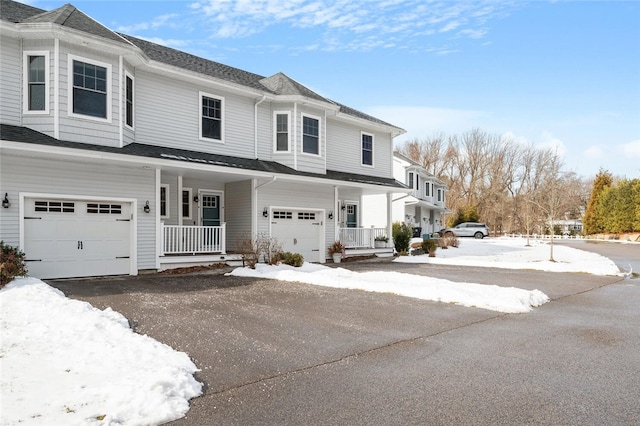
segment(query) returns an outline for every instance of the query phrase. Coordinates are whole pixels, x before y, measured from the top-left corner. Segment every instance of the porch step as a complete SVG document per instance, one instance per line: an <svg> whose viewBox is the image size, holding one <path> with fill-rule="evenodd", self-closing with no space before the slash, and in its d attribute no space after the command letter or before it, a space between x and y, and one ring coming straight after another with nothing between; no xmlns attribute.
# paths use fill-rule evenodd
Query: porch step
<svg viewBox="0 0 640 426"><path fill-rule="evenodd" d="M231 266L237 266L238 262L242 264L242 254L212 254L210 255L175 255L177 256L168 255L160 257L160 266L159 271L162 271L170 269L181 268L195 266L204 266L217 263L225 263Z"/></svg>

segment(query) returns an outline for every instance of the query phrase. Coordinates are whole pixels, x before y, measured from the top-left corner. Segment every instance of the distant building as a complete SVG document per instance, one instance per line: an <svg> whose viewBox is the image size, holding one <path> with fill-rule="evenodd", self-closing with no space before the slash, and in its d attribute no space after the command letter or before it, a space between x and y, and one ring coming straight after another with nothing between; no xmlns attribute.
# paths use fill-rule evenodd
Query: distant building
<svg viewBox="0 0 640 426"><path fill-rule="evenodd" d="M394 152L393 159L393 174L396 180L404 184L409 188L408 192L392 194L391 222L403 222L416 229L415 234L434 233L445 227L445 215L453 213L446 206L446 195L448 188L444 182L428 171L421 165L398 152ZM371 195L363 197L363 226L383 226L387 219L387 212L385 208L385 195Z"/></svg>

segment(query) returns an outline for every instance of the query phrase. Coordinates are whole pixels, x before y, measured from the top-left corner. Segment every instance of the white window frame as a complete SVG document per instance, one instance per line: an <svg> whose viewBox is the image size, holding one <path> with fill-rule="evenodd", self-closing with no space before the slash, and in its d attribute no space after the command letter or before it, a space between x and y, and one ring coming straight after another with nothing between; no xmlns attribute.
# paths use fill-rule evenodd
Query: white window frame
<svg viewBox="0 0 640 426"><path fill-rule="evenodd" d="M193 207L192 203L193 193L192 188L188 188L184 187L182 189L182 195L180 205L183 214L182 218L191 220L193 217ZM187 201L189 208L189 213L188 215L184 215L184 209L185 203L183 198L186 191L188 194Z"/></svg>
<svg viewBox="0 0 640 426"><path fill-rule="evenodd" d="M23 114L49 114L49 94L50 90L49 61L49 51L23 51ZM45 64L45 98L44 102L45 108L44 110L29 110L29 57L33 57L35 56L43 56Z"/></svg>
<svg viewBox="0 0 640 426"><path fill-rule="evenodd" d="M427 181L425 181L425 191L424 196L427 197L431 197L431 182Z"/></svg>
<svg viewBox="0 0 640 426"><path fill-rule="evenodd" d="M67 75L67 112L68 116L78 118L107 123L111 123L112 117L112 65L107 63L79 56L68 54ZM73 96L73 80L73 62L75 61L82 62L96 66L102 67L106 69L106 116L105 118L82 114L74 113Z"/></svg>
<svg viewBox="0 0 640 426"><path fill-rule="evenodd" d="M361 132L360 140L361 158L361 165L365 167L369 167L373 168L375 163L374 160L374 150L375 138L374 134L369 133L365 132ZM364 136L370 136L371 138L371 164L365 164L364 161L364 151L365 151L363 146L364 140Z"/></svg>
<svg viewBox="0 0 640 426"><path fill-rule="evenodd" d="M225 139L225 98L221 96L213 94L200 91L198 98L198 134L199 140L210 142L213 141L213 142L224 143ZM220 139L205 137L202 134L202 103L203 97L215 99L220 101L221 116L220 118L221 124L220 135Z"/></svg>
<svg viewBox="0 0 640 426"><path fill-rule="evenodd" d="M291 113L288 111L274 111L273 116L273 153L291 153ZM287 115L287 127L288 125L287 134L287 150L278 150L277 141L278 132L277 125L277 119L278 115Z"/></svg>
<svg viewBox="0 0 640 426"><path fill-rule="evenodd" d="M135 129L136 118L135 117L135 79L132 74L125 70L125 75L123 92L124 112L124 124L128 129L133 130ZM132 122L131 126L127 121L128 102L127 95L127 79L131 79L132 85L131 113Z"/></svg>
<svg viewBox="0 0 640 426"><path fill-rule="evenodd" d="M304 155L316 157L320 157L322 152L322 120L320 117L316 116L310 114L302 113L300 123L300 132L301 136L300 141L300 151L301 155ZM316 153L304 152L304 118L308 118L313 119L318 121L318 152Z"/></svg>
<svg viewBox="0 0 640 426"><path fill-rule="evenodd" d="M165 219L170 218L170 185L166 184L160 184L159 204L160 218ZM165 192L165 198L164 202L165 208L165 215L162 214L162 206L163 202L162 197L162 192L163 188Z"/></svg>
<svg viewBox="0 0 640 426"><path fill-rule="evenodd" d="M414 172L408 172L407 181L408 185L410 189L414 189Z"/></svg>

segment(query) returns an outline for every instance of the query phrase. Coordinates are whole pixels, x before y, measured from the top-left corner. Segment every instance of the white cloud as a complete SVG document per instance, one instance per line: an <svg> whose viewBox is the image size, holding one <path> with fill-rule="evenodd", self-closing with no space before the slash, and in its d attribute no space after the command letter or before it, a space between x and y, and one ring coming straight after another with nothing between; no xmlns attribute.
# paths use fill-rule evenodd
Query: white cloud
<svg viewBox="0 0 640 426"><path fill-rule="evenodd" d="M547 131L543 131L541 137L541 142L537 144L539 146L543 148L548 148L552 149L555 153L564 158L567 154L567 150L566 146L564 142Z"/></svg>
<svg viewBox="0 0 640 426"><path fill-rule="evenodd" d="M352 40L354 35L361 35L369 38L365 44L369 48L389 48L388 39L389 34L397 35L395 46L406 46L411 42L422 44L425 37L481 39L488 33L487 23L495 17L500 16L519 6L509 2L492 3L488 6L483 2L447 2L426 4L419 0L370 0L365 2L349 0L208 0L191 3L189 7L194 11L195 15L212 23L211 29L216 38L239 38L263 32L267 27L277 25L301 29L314 28L314 34L310 44L321 42L323 38L333 37L340 41L327 50L349 51L362 42ZM453 46L447 53L457 52L459 47ZM300 46L292 46L293 51Z"/></svg>
<svg viewBox="0 0 640 426"><path fill-rule="evenodd" d="M601 157L605 154L604 153L603 149L599 146L595 145L588 147L584 152L584 154L587 158L594 159L603 158Z"/></svg>
<svg viewBox="0 0 640 426"><path fill-rule="evenodd" d="M173 22L181 16L178 14L166 14L155 17L152 21L148 22L143 22L131 25L125 26L121 26L117 27L117 31L133 34L142 31L153 29L157 29L165 26L174 27L177 25Z"/></svg>
<svg viewBox="0 0 640 426"><path fill-rule="evenodd" d="M640 159L640 140L636 140L631 142L630 142L621 146L623 152L625 156L630 157L636 159Z"/></svg>

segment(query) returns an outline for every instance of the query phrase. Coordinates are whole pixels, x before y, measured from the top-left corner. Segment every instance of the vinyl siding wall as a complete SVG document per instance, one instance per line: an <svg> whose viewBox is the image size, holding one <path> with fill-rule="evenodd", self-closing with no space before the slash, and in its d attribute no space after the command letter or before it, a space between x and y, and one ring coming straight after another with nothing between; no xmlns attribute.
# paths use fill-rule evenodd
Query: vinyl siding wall
<svg viewBox="0 0 640 426"><path fill-rule="evenodd" d="M291 120L295 122L296 128L296 136L293 140L296 145L297 155L297 170L306 172L326 174L326 146L325 131L327 124L324 110L298 107L296 116ZM303 116L308 116L319 119L319 155L304 153L302 148L303 134Z"/></svg>
<svg viewBox="0 0 640 426"><path fill-rule="evenodd" d="M72 141L117 147L120 145L119 108L120 97L119 60L116 55L109 55L60 42L60 58L59 62L60 70L59 96L60 112L60 139ZM111 97L110 122L95 120L90 117L70 116L72 112L72 106L69 102L69 96L68 83L70 78L68 66L69 54L76 56L78 60L86 60L89 64L95 61L112 65L110 77L111 85L111 92L107 95Z"/></svg>
<svg viewBox="0 0 640 426"><path fill-rule="evenodd" d="M19 41L10 37L2 36L0 39L0 67L1 71L0 82L0 122L8 124L17 125L21 125L21 116L22 106L21 102L22 72L22 54L19 47Z"/></svg>
<svg viewBox="0 0 640 426"><path fill-rule="evenodd" d="M24 71L23 67L24 61L24 52L33 51L49 51L48 75L46 77L46 81L49 97L48 114L35 113L23 114L21 125L22 125L52 136L54 135L54 108L55 104L54 79L54 66L55 60L53 40L24 40L20 56L20 66L19 77L20 77L18 90L22 93L24 83L23 79ZM27 100L22 100L19 107L19 111L22 112L24 108L23 104Z"/></svg>
<svg viewBox="0 0 640 426"><path fill-rule="evenodd" d="M49 159L15 157L3 154L0 160L0 179L2 183L2 191L8 193L11 204L10 209L0 209L0 239L11 245L19 245L19 194L23 192L79 196L127 198L138 199L137 247L138 269L155 269L155 214L145 214L142 209L148 199L153 213L156 209L154 192L155 182L155 171L138 168L128 168L88 163L80 161L53 161Z"/></svg>
<svg viewBox="0 0 640 426"><path fill-rule="evenodd" d="M391 158L392 146L392 140L390 134L373 131L369 129L334 120L328 122L327 135L327 169L388 178L392 177L392 162ZM362 143L361 138L362 132L373 135L373 166L362 166Z"/></svg>
<svg viewBox="0 0 640 426"><path fill-rule="evenodd" d="M229 183L225 187L225 215L227 252L234 252L239 248L239 244L242 240L250 237L251 229L251 180Z"/></svg>
<svg viewBox="0 0 640 426"><path fill-rule="evenodd" d="M197 85L139 70L136 73L136 142L141 143L223 155L230 155L254 159L254 104L253 99L240 96L202 85ZM199 125L201 113L200 91L224 98L223 120L224 132L224 143L208 140L199 140Z"/></svg>

